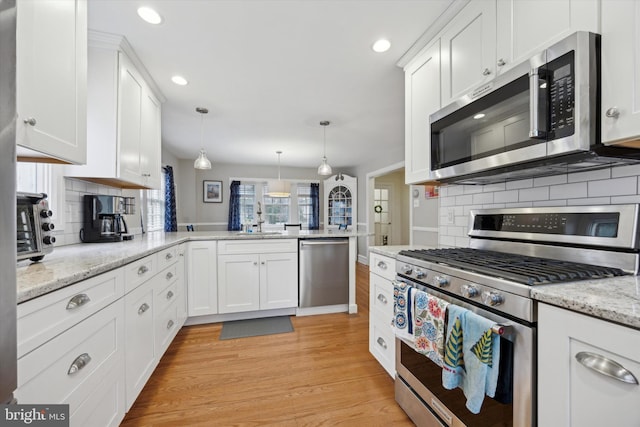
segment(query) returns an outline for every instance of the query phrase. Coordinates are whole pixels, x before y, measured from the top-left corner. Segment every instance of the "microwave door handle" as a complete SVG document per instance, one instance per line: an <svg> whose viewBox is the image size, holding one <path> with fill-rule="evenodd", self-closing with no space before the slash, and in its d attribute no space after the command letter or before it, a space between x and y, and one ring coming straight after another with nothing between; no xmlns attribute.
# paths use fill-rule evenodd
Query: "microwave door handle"
<svg viewBox="0 0 640 427"><path fill-rule="evenodd" d="M529 137L535 139L546 139L547 135L547 132L540 128L540 110L539 106L540 98L540 77L544 72L539 68L534 68L529 72L530 88L530 126Z"/></svg>

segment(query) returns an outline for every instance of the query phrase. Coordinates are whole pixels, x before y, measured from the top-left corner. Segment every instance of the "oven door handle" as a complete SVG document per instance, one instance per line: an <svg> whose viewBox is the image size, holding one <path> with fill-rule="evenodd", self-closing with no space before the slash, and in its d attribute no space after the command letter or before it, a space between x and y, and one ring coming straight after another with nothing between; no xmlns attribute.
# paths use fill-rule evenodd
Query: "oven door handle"
<svg viewBox="0 0 640 427"><path fill-rule="evenodd" d="M629 384L639 385L637 378L628 370L618 363L606 357L599 354L588 352L580 352L575 355L576 360L584 366L601 374Z"/></svg>

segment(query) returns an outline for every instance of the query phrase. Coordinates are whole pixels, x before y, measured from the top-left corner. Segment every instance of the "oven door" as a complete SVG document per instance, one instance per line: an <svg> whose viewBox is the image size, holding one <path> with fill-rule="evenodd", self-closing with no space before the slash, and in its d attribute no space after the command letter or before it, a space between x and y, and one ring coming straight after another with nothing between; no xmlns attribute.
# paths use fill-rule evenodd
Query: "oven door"
<svg viewBox="0 0 640 427"><path fill-rule="evenodd" d="M17 225L17 259L20 260L39 254L40 250L39 241L40 230L38 228L37 220L33 203L29 198L17 197Z"/></svg>
<svg viewBox="0 0 640 427"><path fill-rule="evenodd" d="M415 351L401 339L396 338L396 400L418 426L436 426L505 427L509 426L530 427L534 425L535 403L534 377L535 373L535 328L516 322L428 287L420 285L403 278L397 278L449 302L468 309L477 314L507 326L501 338L501 359L508 354L508 358L501 360L501 377L499 381L506 381L503 389L511 391L511 403L502 403L485 395L480 414L473 414L466 407L466 398L461 389L447 390L442 385L442 369L425 356ZM509 398L502 397L503 401L508 402Z"/></svg>

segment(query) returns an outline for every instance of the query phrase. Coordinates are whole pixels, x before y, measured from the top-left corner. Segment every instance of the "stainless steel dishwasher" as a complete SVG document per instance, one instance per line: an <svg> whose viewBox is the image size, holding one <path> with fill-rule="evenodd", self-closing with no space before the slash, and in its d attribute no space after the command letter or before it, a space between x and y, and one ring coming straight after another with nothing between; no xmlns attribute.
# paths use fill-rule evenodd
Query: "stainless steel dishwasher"
<svg viewBox="0 0 640 427"><path fill-rule="evenodd" d="M349 245L348 238L328 238L326 239L299 239L299 246L299 307L312 307L345 304L349 303Z"/></svg>

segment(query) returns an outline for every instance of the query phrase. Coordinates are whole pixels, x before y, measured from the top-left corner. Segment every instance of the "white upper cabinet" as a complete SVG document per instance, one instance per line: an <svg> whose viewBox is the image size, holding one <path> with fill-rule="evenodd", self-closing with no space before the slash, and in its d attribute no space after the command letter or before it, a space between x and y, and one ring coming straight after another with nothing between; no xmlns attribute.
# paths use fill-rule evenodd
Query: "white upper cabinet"
<svg viewBox="0 0 640 427"><path fill-rule="evenodd" d="M606 0L606 7L602 7L602 102L601 106L602 142L638 140L640 137L640 1L634 0Z"/></svg>
<svg viewBox="0 0 640 427"><path fill-rule="evenodd" d="M436 40L405 67L405 183L420 183L428 180L430 171L430 134L429 115L441 108L440 99L440 40Z"/></svg>
<svg viewBox="0 0 640 427"><path fill-rule="evenodd" d="M493 78L495 74L496 42L496 0L477 0L469 3L447 26L441 36L442 92L442 106L446 105L470 91L480 84Z"/></svg>
<svg viewBox="0 0 640 427"><path fill-rule="evenodd" d="M29 156L56 159L65 163L82 164L86 162L86 103L87 81L87 0L49 0L45 1L17 1L17 111L18 115L17 132L17 144L30 150L18 150L19 159L29 160Z"/></svg>
<svg viewBox="0 0 640 427"><path fill-rule="evenodd" d="M357 227L357 178L342 174L338 175L334 175L324 181L324 229L338 229L342 227L355 230Z"/></svg>
<svg viewBox="0 0 640 427"><path fill-rule="evenodd" d="M161 103L154 89L155 85L129 45L123 37L92 32L89 49L88 84L88 139L87 166L67 168L67 175L122 188L160 188L161 170L160 158L161 150Z"/></svg>
<svg viewBox="0 0 640 427"><path fill-rule="evenodd" d="M495 64L497 75L526 60L536 53L578 30L598 32L598 20L599 0L497 0L496 21L497 28L496 39L497 43Z"/></svg>

